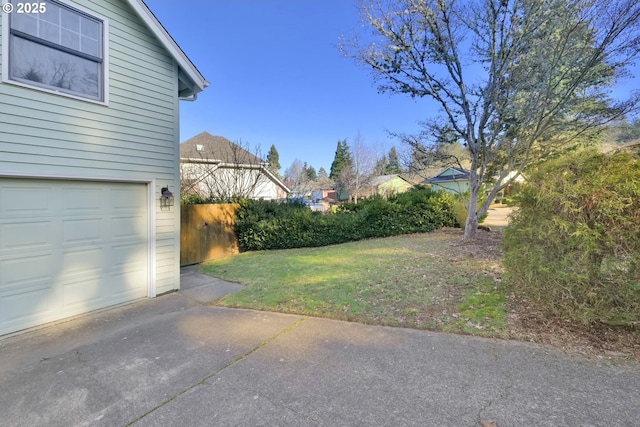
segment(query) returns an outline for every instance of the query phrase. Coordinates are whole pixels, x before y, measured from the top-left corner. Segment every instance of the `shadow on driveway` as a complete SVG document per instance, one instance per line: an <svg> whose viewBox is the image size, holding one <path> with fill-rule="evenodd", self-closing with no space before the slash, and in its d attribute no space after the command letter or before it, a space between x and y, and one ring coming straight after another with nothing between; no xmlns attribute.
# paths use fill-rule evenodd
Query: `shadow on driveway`
<svg viewBox="0 0 640 427"><path fill-rule="evenodd" d="M373 425L416 426L431 425L478 426L481 420L495 420L500 425L572 426L579 425L635 425L638 421L640 365L612 366L535 345L397 328L372 326L291 315L214 307L207 299L239 287L190 271L183 271L183 290L0 340L0 420L10 426L96 425L177 426L243 426L266 425L293 426Z"/></svg>

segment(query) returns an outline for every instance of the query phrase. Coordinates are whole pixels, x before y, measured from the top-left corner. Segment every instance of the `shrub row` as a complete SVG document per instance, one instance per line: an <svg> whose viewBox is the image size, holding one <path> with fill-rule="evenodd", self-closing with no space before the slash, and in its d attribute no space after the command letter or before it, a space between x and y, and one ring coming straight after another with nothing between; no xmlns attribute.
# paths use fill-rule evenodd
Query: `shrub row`
<svg viewBox="0 0 640 427"><path fill-rule="evenodd" d="M529 182L515 199L519 209L506 230L504 244L504 264L507 270L508 281L520 292L539 304L551 314L565 317L585 323L602 322L609 324L632 324L640 321L640 162L627 153L606 155L591 150L549 162L537 171L528 174Z"/></svg>
<svg viewBox="0 0 640 427"><path fill-rule="evenodd" d="M427 189L416 189L408 192L393 196L387 200L377 197L361 201L357 204L347 204L340 206L335 213L312 212L303 203L247 200L241 202L237 215L235 229L241 251L323 246L376 237L384 237L394 235L430 231L446 226L457 226L452 208L454 197L443 192L433 192Z"/></svg>

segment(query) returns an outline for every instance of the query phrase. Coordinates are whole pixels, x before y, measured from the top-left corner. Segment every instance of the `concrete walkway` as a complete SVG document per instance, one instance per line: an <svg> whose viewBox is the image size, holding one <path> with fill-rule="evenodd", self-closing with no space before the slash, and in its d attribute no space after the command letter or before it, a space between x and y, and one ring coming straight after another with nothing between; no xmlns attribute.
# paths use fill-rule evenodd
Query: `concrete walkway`
<svg viewBox="0 0 640 427"><path fill-rule="evenodd" d="M371 326L283 314L230 309L206 305L207 301L236 290L239 286L201 275L189 268L182 273L183 290L0 340L0 424L8 426L321 426L479 426L482 420L495 420L498 426L631 426L640 423L640 365L617 367L564 354L535 345L403 329Z"/></svg>
<svg viewBox="0 0 640 427"><path fill-rule="evenodd" d="M494 227L506 227L509 222L508 216L512 213L513 209L512 207L495 205L490 207L487 213L487 217L483 223L483 225Z"/></svg>

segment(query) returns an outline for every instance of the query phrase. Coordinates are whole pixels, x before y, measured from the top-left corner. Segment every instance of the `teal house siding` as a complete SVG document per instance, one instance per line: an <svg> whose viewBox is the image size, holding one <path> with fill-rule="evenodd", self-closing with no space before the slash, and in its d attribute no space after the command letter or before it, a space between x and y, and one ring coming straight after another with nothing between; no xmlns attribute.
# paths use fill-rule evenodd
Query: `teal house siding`
<svg viewBox="0 0 640 427"><path fill-rule="evenodd" d="M444 182L436 184L431 184L431 188L435 191L442 190L455 194L460 194L468 191L469 187L468 182L455 181L451 182Z"/></svg>
<svg viewBox="0 0 640 427"><path fill-rule="evenodd" d="M0 62L2 73L0 84L0 181L9 179L102 182L128 182L147 185L146 198L149 228L150 297L179 287L179 240L180 214L179 203L169 208L160 206L161 187L168 187L179 202L179 103L181 98L195 95L209 85L206 81L140 0L60 0L59 3L104 20L104 100L89 100L22 84L9 77L9 14L4 13L0 25Z"/></svg>
<svg viewBox="0 0 640 427"><path fill-rule="evenodd" d="M425 180L420 184L425 185L430 185L431 189L435 191L439 190L443 190L453 194L460 194L469 190L468 176L469 172L465 170L457 168L449 167L444 170L433 177Z"/></svg>

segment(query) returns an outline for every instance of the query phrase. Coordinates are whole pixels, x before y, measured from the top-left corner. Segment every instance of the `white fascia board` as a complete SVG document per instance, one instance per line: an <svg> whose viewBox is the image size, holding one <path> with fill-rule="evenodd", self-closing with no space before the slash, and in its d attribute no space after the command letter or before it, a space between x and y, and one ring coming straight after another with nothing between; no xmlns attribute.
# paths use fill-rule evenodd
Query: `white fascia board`
<svg viewBox="0 0 640 427"><path fill-rule="evenodd" d="M223 162L217 159L193 158L180 158L180 163L187 163L210 164L215 164L222 168L239 169L261 169L264 167L259 164L247 164L233 163Z"/></svg>
<svg viewBox="0 0 640 427"><path fill-rule="evenodd" d="M210 84L198 70L167 31L162 25L144 2L143 0L127 0L130 5L153 32L163 45L171 54L178 64L181 69L191 78L198 88L196 92L200 92L210 85Z"/></svg>
<svg viewBox="0 0 640 427"><path fill-rule="evenodd" d="M219 164L221 165L219 166L223 167L235 169L262 169L262 166L258 164L249 164L229 163L223 163L225 162Z"/></svg>
<svg viewBox="0 0 640 427"><path fill-rule="evenodd" d="M187 164L189 163L196 164L210 164L215 165L219 168L238 169L259 169L270 179L282 188L288 193L292 192L287 186L266 167L262 164L247 164L225 163L220 160L195 158L181 158L179 162Z"/></svg>
<svg viewBox="0 0 640 427"><path fill-rule="evenodd" d="M181 156L180 161L182 163L191 163L212 164L219 164L223 162L220 160L214 159L194 158L182 158Z"/></svg>
<svg viewBox="0 0 640 427"><path fill-rule="evenodd" d="M284 189L287 193L290 193L291 191L284 183L267 168L266 167L262 167L263 170L266 175L278 185Z"/></svg>

